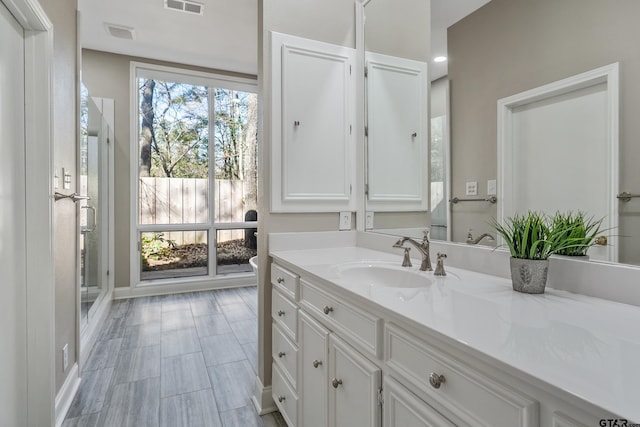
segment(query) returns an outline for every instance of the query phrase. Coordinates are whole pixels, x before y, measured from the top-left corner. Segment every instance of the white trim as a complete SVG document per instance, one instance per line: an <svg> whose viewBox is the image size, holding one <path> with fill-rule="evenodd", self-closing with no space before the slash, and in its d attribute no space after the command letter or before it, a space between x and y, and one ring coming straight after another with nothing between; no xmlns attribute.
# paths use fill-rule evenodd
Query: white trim
<svg viewBox="0 0 640 427"><path fill-rule="evenodd" d="M354 0L356 34L355 32L356 45L354 86L356 86L355 93L355 120L354 124L355 158L355 174L354 197L356 204L356 230L360 231L364 231L366 227L366 200L365 189L366 163L365 158L366 154L364 141L365 111L366 106L364 73L365 61L365 53L364 28L365 16L364 7L370 0Z"/></svg>
<svg viewBox="0 0 640 427"><path fill-rule="evenodd" d="M109 289L100 300L97 307L93 313L93 317L82 331L79 342L79 363L81 367L83 367L89 356L94 345L97 340L102 327L112 307L113 295L113 290Z"/></svg>
<svg viewBox="0 0 640 427"><path fill-rule="evenodd" d="M251 400L259 416L260 415L264 415L268 413L274 412L278 409L273 399L272 392L272 385L264 386L261 381L259 376L256 376L256 381L255 385L254 394L251 398Z"/></svg>
<svg viewBox="0 0 640 427"><path fill-rule="evenodd" d="M244 91L257 94L257 80L253 79L204 72L132 61L130 65L130 113L136 120L130 120L130 153L131 157L130 170L130 253L129 295L134 296L152 294L147 290L136 291L135 288L162 285L164 289L168 289L179 283L192 284L182 287L182 291L168 291L168 293L185 292L192 288L197 290L217 287L221 276L216 274L216 264L215 251L217 230L237 228L257 228L257 222L225 223L217 223L213 221L214 209L209 209L208 223L188 224L138 224L138 193L139 163L138 125L137 114L139 103L137 81L139 75L156 79L173 81L177 80L190 84ZM207 231L209 270L207 275L191 278L183 278L159 280L141 280L140 269L140 258L138 248L138 233L146 231L179 231L182 230L198 230ZM210 201L214 199L214 174L209 172ZM214 158L214 144L209 144L210 159ZM214 123L214 110L209 108L210 123ZM119 290L116 295L123 293ZM160 290L160 294L166 293Z"/></svg>
<svg viewBox="0 0 640 427"><path fill-rule="evenodd" d="M610 172L607 197L608 213L611 226L615 228L618 223L618 202L615 196L619 187L619 175L617 171L619 162L619 62L608 65L498 100L497 107L497 134L498 194L497 220L500 224L508 211L506 207L513 199L513 194L506 194L505 181L513 175L509 140L512 134L513 110L518 107L552 97L557 96L605 82L607 86L607 95L608 157L605 162ZM610 235L609 241L610 260L615 262L618 258L617 236ZM498 244L503 240L499 239Z"/></svg>
<svg viewBox="0 0 640 427"><path fill-rule="evenodd" d="M26 261L27 377L27 403L26 426L52 425L54 421L55 381L54 358L54 315L55 293L53 242L53 194L52 172L53 168L52 85L53 25L37 0L1 0L24 29L25 57L25 155L29 160L26 164Z"/></svg>
<svg viewBox="0 0 640 427"><path fill-rule="evenodd" d="M79 376L79 367L77 363L75 363L70 370L68 375L57 395L55 401L55 426L60 427L64 421L65 417L79 388L82 379Z"/></svg>
<svg viewBox="0 0 640 427"><path fill-rule="evenodd" d="M174 279L169 283L157 282L153 284L139 286L135 287L125 286L115 288L113 294L113 300L141 297L163 295L221 289L252 286L256 286L254 274L248 274L237 277L212 280L205 280L177 283Z"/></svg>

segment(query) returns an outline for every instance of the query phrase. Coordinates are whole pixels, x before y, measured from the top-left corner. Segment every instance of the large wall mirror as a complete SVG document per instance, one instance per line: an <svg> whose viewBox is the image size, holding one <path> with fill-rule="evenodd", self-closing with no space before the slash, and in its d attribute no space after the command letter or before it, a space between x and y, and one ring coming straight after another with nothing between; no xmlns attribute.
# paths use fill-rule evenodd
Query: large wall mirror
<svg viewBox="0 0 640 427"><path fill-rule="evenodd" d="M448 69L445 78L432 81L432 95L436 96L436 85L442 83L448 118L444 124L444 133L449 137L450 151L450 172L445 174L442 185L451 192L446 197L445 212L450 213L450 222L446 224L451 241L466 243L470 229L474 238L493 231L488 223L497 216L502 201L501 184L498 180L498 104L500 100L612 64L618 63L619 105L618 133L619 160L611 165L618 184L608 196L617 208L617 226L607 234L617 236L615 262L640 265L640 197L618 198L619 193L640 194L640 169L636 164L640 156L640 121L636 118L640 110L640 86L636 81L640 74L640 51L637 46L640 34L635 17L640 16L640 2L633 0L616 0L605 2L598 0L490 0L447 28ZM547 210L583 210L587 214L596 214L579 205L572 192L557 194L557 188L549 183L554 182L580 187L589 173L601 170L602 162L591 160L585 168L586 150L575 144L568 153L560 139L555 146L547 144L548 156L556 166L552 168L539 164L536 169L541 177L542 194L549 193ZM430 227L435 238L431 212L427 212L421 223L413 222L401 208L397 213L389 209L374 228L391 229ZM384 32L389 38L405 32L407 22L403 22L396 28L386 22ZM486 201L449 203L450 197L488 199L496 191L497 203ZM367 16L365 26L365 44L376 29ZM439 0L431 0L431 13L443 3L462 4L467 0L443 2ZM545 127L533 138L545 138L545 132L554 132L551 126ZM476 195L468 196L469 183L475 183ZM376 2L392 2L392 0L371 0L365 7L365 11ZM438 130L431 120L431 134ZM600 89L583 92L591 96ZM480 244L494 244L485 238ZM556 116L558 123L564 123L563 118ZM436 238L444 238L446 234L439 233ZM527 163L526 159L518 158L518 162Z"/></svg>

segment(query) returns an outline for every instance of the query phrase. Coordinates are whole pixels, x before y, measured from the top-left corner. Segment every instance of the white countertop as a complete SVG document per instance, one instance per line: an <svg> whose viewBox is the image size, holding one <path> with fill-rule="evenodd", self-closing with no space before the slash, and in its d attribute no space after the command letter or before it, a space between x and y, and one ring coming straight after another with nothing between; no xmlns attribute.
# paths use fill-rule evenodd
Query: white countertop
<svg viewBox="0 0 640 427"><path fill-rule="evenodd" d="M358 247L276 251L269 254L277 260L291 264L317 277L331 282L368 300L489 356L499 361L617 415L638 422L640 418L640 308L633 306L546 288L546 294L530 295L513 292L510 280L446 266L449 276L436 279L433 285L422 288L400 288L350 284L341 280L336 264L361 261L392 261L400 264L401 256ZM416 272L432 277L433 272Z"/></svg>

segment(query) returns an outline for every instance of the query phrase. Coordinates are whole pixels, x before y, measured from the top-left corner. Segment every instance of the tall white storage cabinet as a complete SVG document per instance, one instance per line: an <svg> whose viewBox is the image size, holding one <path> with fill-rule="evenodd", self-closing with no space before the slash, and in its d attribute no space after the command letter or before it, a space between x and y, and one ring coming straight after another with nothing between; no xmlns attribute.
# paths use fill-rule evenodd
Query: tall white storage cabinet
<svg viewBox="0 0 640 427"><path fill-rule="evenodd" d="M272 168L272 190L271 211L276 212L331 212L355 210L355 198L352 193L355 181L355 144L353 127L355 118L355 80L352 75L355 70L355 50L349 48L283 34L271 32L272 60Z"/></svg>

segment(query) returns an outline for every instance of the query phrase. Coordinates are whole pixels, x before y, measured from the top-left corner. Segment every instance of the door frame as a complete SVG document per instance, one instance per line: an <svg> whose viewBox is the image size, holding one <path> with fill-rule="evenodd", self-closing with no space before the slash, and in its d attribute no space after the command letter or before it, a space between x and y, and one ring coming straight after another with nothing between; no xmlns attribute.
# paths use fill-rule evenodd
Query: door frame
<svg viewBox="0 0 640 427"><path fill-rule="evenodd" d="M513 113L516 108L543 100L579 90L603 83L607 86L606 92L607 104L606 118L607 124L607 158L603 160L601 167L608 169L607 195L607 214L609 218L609 228L616 229L618 225L618 201L616 197L619 185L619 63L616 62L545 85L498 100L497 123L498 141L497 145L498 183L499 189L497 215L497 223L502 223L505 217L513 213L512 205L515 191L509 184L515 172L512 167L513 149ZM608 261L617 262L618 256L617 235L606 236L610 239L607 247L608 253ZM503 243L501 239L497 243Z"/></svg>
<svg viewBox="0 0 640 427"><path fill-rule="evenodd" d="M25 148L26 168L25 180L26 188L26 283L27 391L27 426L39 426L52 425L54 421L55 382L54 373L54 314L55 290L53 244L53 195L52 174L53 166L52 91L53 25L37 0L1 0L24 30L25 62Z"/></svg>

